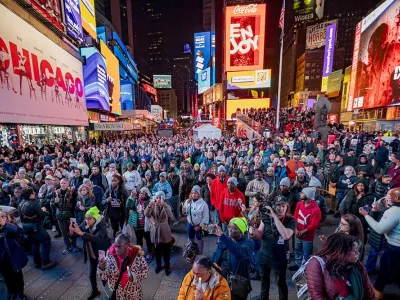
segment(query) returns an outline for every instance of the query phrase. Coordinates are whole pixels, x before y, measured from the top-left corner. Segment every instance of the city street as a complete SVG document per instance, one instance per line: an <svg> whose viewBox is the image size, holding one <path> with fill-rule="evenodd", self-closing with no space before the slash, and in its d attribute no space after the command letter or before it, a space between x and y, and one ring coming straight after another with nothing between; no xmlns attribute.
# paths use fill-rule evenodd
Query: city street
<svg viewBox="0 0 400 300"><path fill-rule="evenodd" d="M90 286L88 274L88 265L83 264L83 257L82 253L70 253L65 256L62 254L63 246L62 239L53 239L52 250L52 258L58 261L58 266L47 272L33 268L32 258L24 270L25 290L28 299L59 299L63 300L74 299L86 299L90 292ZM172 254L172 273L168 278L163 271L158 274L154 273L155 265L154 259L151 265L148 278L144 282L143 287L144 295L144 299L148 300L152 299L159 300L176 300L183 279L185 275L190 269L190 265L183 260L182 255L182 250L187 241L186 230L186 223L182 222L175 229L173 233L176 240L176 248ZM318 235L323 234L328 235L334 231L339 220L329 216L318 231ZM203 254L211 256L215 248L216 238L212 236L207 236ZM385 299L400 299L398 286L393 285L388 287L385 295ZM288 282L290 293L289 299L297 299L291 279L293 272L288 272ZM253 291L250 297L257 299L260 289L260 281L252 281ZM5 285L3 281L0 282L0 300L4 300L8 297L5 292ZM278 292L274 284L271 285L270 299L278 299ZM320 247L321 242L316 240L314 246L314 252ZM371 276L373 283L375 277Z"/></svg>

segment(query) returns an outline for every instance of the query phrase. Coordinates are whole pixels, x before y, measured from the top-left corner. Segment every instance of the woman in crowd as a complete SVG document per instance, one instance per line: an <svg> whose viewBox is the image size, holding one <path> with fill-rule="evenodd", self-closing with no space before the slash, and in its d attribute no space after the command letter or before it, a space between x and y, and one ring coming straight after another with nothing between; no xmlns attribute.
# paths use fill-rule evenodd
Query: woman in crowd
<svg viewBox="0 0 400 300"><path fill-rule="evenodd" d="M156 267L155 271L157 275L161 271L162 267L162 257L164 261L165 273L168 277L171 273L170 264L170 258L171 248L170 243L172 239L171 229L169 225L174 219L170 206L167 205L165 201L165 196L164 192L160 191L155 194L156 199L155 202L150 202L146 208L144 212L145 216L149 218L150 228L151 241L155 247L156 263Z"/></svg>
<svg viewBox="0 0 400 300"><path fill-rule="evenodd" d="M182 283L177 300L201 300L205 299L209 300L226 299L230 299L231 295L228 283L221 273L218 267L214 265L210 258L203 256L197 256L191 271L186 275Z"/></svg>
<svg viewBox="0 0 400 300"><path fill-rule="evenodd" d="M145 259L144 253L140 247L131 244L130 241L131 237L127 234L123 233L118 233L114 242L107 253L106 257L99 260L98 272L102 281L106 281L107 287L110 291L107 299L125 300L130 299L140 300L143 299L142 282L148 275L148 265Z"/></svg>
<svg viewBox="0 0 400 300"><path fill-rule="evenodd" d="M90 267L89 268L89 277L92 291L87 300L94 300L100 293L97 286L96 274L98 265L99 254L99 250L106 252L110 245L110 241L108 237L106 222L97 207L91 207L85 214L85 224L78 225L78 224L71 224L70 231L76 235L82 237L83 242L84 260L85 264L89 260Z"/></svg>
<svg viewBox="0 0 400 300"><path fill-rule="evenodd" d="M128 219L128 224L134 228L136 236L138 245L143 247L143 237L146 241L147 251L146 260L150 263L152 260L153 245L151 241L148 220L144 213L145 209L146 209L150 202L151 193L148 188L144 187L140 190L138 198L133 194L128 198L126 206L127 213Z"/></svg>
<svg viewBox="0 0 400 300"><path fill-rule="evenodd" d="M315 255L321 258L323 262L323 268L317 258L313 257L307 265L306 270L307 283L309 292L313 300L333 300L341 297L345 299L370 300L375 300L373 288L368 277L367 271L363 265L359 260L359 247L356 239L348 234L342 233L336 233L328 237L327 241Z"/></svg>
<svg viewBox="0 0 400 300"><path fill-rule="evenodd" d="M339 205L342 201L351 190L358 179L355 172L354 168L351 166L346 166L344 170L344 175L341 175L336 185L337 188L336 197L338 200Z"/></svg>
<svg viewBox="0 0 400 300"><path fill-rule="evenodd" d="M362 208L360 208L360 214L365 217L365 219L370 227L379 234L385 234L388 244L387 248L381 257L379 274L374 285L376 299L383 299L383 292L386 285L392 282L400 282L400 258L400 188L394 188L389 191L386 201L389 207L384 213L380 221L379 222L375 220Z"/></svg>
<svg viewBox="0 0 400 300"><path fill-rule="evenodd" d="M125 207L128 196L127 192L123 185L123 181L121 176L117 174L113 174L111 180L111 185L104 194L103 199L103 207L105 207L106 213L105 212L106 217L110 219L111 225L113 232L113 236L115 237L117 232L121 229L121 231L123 226L125 215Z"/></svg>
<svg viewBox="0 0 400 300"><path fill-rule="evenodd" d="M26 299L24 292L24 282L22 270L26 265L28 261L27 256L21 242L21 233L19 227L11 223L12 219L8 213L0 210L0 273L4 278L8 292L8 299Z"/></svg>
<svg viewBox="0 0 400 300"><path fill-rule="evenodd" d="M81 225L83 223L86 212L91 208L95 206L96 206L94 196L92 190L86 185L82 184L78 189L78 195L75 208L75 215L77 222L78 225Z"/></svg>

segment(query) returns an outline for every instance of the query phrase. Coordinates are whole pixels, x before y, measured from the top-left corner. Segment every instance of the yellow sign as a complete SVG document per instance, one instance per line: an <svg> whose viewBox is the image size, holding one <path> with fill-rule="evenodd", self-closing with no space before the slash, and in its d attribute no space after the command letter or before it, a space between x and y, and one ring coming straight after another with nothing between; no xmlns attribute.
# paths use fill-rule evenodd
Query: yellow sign
<svg viewBox="0 0 400 300"><path fill-rule="evenodd" d="M244 71L232 72L227 72L227 90L246 89L269 88L271 85L271 69L267 69L263 70Z"/></svg>
<svg viewBox="0 0 400 300"><path fill-rule="evenodd" d="M270 106L270 98L261 98L257 99L249 99L231 100L227 100L227 119L231 119L234 118L236 113L237 109L240 109L243 113L243 110L252 108L254 109L265 108L269 108Z"/></svg>
<svg viewBox="0 0 400 300"><path fill-rule="evenodd" d="M81 14L82 26L91 37L95 39L97 38L96 28L95 7L94 0L80 0L80 10Z"/></svg>
<svg viewBox="0 0 400 300"><path fill-rule="evenodd" d="M101 54L105 57L106 61L108 80L108 84L110 99L110 111L115 114L121 115L120 88L120 82L119 63L118 59L114 55L104 42L100 39L100 46Z"/></svg>
<svg viewBox="0 0 400 300"><path fill-rule="evenodd" d="M326 76L324 77L322 77L321 92L323 93L327 92L328 86L328 78L330 77Z"/></svg>

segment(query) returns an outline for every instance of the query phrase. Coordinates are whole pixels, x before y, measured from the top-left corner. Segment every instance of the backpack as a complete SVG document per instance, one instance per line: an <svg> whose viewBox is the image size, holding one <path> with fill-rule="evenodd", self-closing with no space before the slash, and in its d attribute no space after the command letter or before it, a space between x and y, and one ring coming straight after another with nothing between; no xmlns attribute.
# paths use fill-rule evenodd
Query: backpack
<svg viewBox="0 0 400 300"><path fill-rule="evenodd" d="M298 271L293 275L292 279L295 285L295 286L297 293L297 298L303 300L312 300L312 298L310 294L309 295L307 280L306 273L305 271L308 264L312 258L316 258L319 262L321 266L322 270L322 274L323 273L325 265L325 263L321 257L316 256L312 256L306 263L302 265Z"/></svg>
<svg viewBox="0 0 400 300"><path fill-rule="evenodd" d="M199 248L197 244L193 241L189 241L189 243L187 244L183 253L183 257L185 261L189 263L193 263L195 259L199 252Z"/></svg>

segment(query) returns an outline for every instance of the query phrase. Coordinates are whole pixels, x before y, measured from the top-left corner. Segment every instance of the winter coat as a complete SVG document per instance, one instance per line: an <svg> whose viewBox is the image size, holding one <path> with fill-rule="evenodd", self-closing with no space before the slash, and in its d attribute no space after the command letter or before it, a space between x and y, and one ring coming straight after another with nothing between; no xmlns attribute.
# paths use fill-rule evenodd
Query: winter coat
<svg viewBox="0 0 400 300"><path fill-rule="evenodd" d="M394 187L400 187L400 168L395 165L393 165L388 169L387 173L392 176L392 180L391 183L393 186Z"/></svg>
<svg viewBox="0 0 400 300"><path fill-rule="evenodd" d="M370 227L369 237L368 238L368 242L371 246L377 250L381 250L386 246L387 242L385 237L384 234L380 234L378 233ZM378 211L372 210L369 214L375 221L379 222L382 218L385 210L386 210L385 206L381 201L379 206Z"/></svg>
<svg viewBox="0 0 400 300"><path fill-rule="evenodd" d="M343 215L348 213L353 214L359 218L363 224L363 225L366 224L365 219L359 212L359 208L363 207L363 206L367 205L371 206L374 200L374 195L369 193L367 193L359 199L357 199L357 197L354 191L356 188L355 186L347 195L341 203L339 209L340 213Z"/></svg>
<svg viewBox="0 0 400 300"><path fill-rule="evenodd" d="M220 210L222 205L221 200L221 196L224 190L228 188L227 182L228 182L229 177L225 175L225 179L222 183L219 175L217 175L215 179L212 181L211 188L211 192L210 196L211 200L211 204L218 210Z"/></svg>
<svg viewBox="0 0 400 300"><path fill-rule="evenodd" d="M165 199L168 200L171 198L172 194L172 189L168 181L163 182L165 183L158 182L155 184L152 190L153 195L154 195L159 191L163 191L165 195Z"/></svg>
<svg viewBox="0 0 400 300"><path fill-rule="evenodd" d="M103 191L108 189L108 181L105 175L100 173L96 174L92 174L89 178L91 180L92 184L100 187L104 190Z"/></svg>
<svg viewBox="0 0 400 300"><path fill-rule="evenodd" d="M336 198L340 201L345 198L345 197L351 189L350 185L354 185L357 181L359 179L355 176L347 177L346 175L342 175L339 179L336 186L337 190L336 191ZM350 183L345 182L348 178L350 181Z"/></svg>
<svg viewBox="0 0 400 300"><path fill-rule="evenodd" d="M117 288L116 295L117 300L135 299L139 300L143 300L142 281L148 277L148 265L142 249L138 246L131 245L129 248L129 261L128 265L132 273L135 274L133 282L130 282L128 278L124 288L120 282ZM113 244L106 255L107 267L105 271L98 270L98 272L102 281L107 281L108 287L113 290L119 277L121 266L117 263L118 259ZM127 270L123 274L123 279L127 277Z"/></svg>
<svg viewBox="0 0 400 300"><path fill-rule="evenodd" d="M135 230L138 226L137 223L138 225L139 214L137 210L137 206L139 205L139 198L130 196L127 201L126 204L126 216L128 216L128 224L135 228ZM145 209L148 205L150 201L150 199L149 199L144 202L143 213L142 211L143 215Z"/></svg>
<svg viewBox="0 0 400 300"><path fill-rule="evenodd" d="M294 217L297 223L297 230L300 231L307 229L307 232L300 237L301 240L308 241L312 242L314 238L321 219L321 211L317 205L316 201L312 201L306 206L304 201L300 201L296 206L296 211L295 209Z"/></svg>
<svg viewBox="0 0 400 300"><path fill-rule="evenodd" d="M191 224L193 226L197 226L208 225L209 223L209 211L207 203L201 198L199 199L190 201L186 200L183 206L183 211L184 213L187 217L187 222Z"/></svg>
<svg viewBox="0 0 400 300"><path fill-rule="evenodd" d="M381 179L378 180L372 184L371 191L372 195L373 193L377 199L378 200L386 196L389 190L393 188L393 187L392 183L386 184L383 183Z"/></svg>
<svg viewBox="0 0 400 300"><path fill-rule="evenodd" d="M171 207L165 204L159 212L158 208L156 203L153 207L147 206L144 212L145 216L149 219L150 234L151 240L156 246L160 243L170 243L172 239L170 224L174 219L171 209Z"/></svg>
<svg viewBox="0 0 400 300"><path fill-rule="evenodd" d="M204 295L204 299L211 300L222 300L231 298L231 294L230 289L228 283L225 278L216 271L217 270L212 269L211 272L212 272ZM195 294L197 286L194 277L193 270L191 270L185 277L182 283L178 296L178 300L195 300Z"/></svg>
<svg viewBox="0 0 400 300"><path fill-rule="evenodd" d="M358 162L358 161L357 157L353 155L353 156L346 155L344 158L344 165L347 166L351 166L355 168Z"/></svg>
<svg viewBox="0 0 400 300"><path fill-rule="evenodd" d="M292 159L287 162L288 175L289 179L290 179L292 180L296 178L296 171L300 168L304 168L304 163L301 161L297 161L293 159Z"/></svg>
<svg viewBox="0 0 400 300"><path fill-rule="evenodd" d="M312 258L308 264L306 268L306 273L308 288L310 295L313 300L335 300L339 295L334 283L334 279L325 267L323 271L319 262L316 258ZM375 298L373 287L369 279L368 274L365 268L360 261L356 266L360 268L362 275L364 286L364 296L362 300L374 300Z"/></svg>
<svg viewBox="0 0 400 300"><path fill-rule="evenodd" d="M104 194L102 203L104 208L107 209L107 216L112 219L119 220L124 219L125 215L125 206L129 195L125 188L123 188L116 190L111 187L104 192ZM107 199L111 196L113 200L109 203L108 204Z"/></svg>
<svg viewBox="0 0 400 300"><path fill-rule="evenodd" d="M2 230L0 230L0 266L6 260L8 260L13 269L14 272L18 272L22 270L27 264L28 258L22 245L22 236L21 229L17 226L10 223L6 223Z"/></svg>
<svg viewBox="0 0 400 300"><path fill-rule="evenodd" d="M241 217L241 213L239 201L237 200L241 199L242 204L245 204L245 196L236 188L234 192L232 193L227 189L222 192L221 197L219 203L220 201L220 207L219 211L221 222L229 222L232 218L237 217Z"/></svg>
<svg viewBox="0 0 400 300"><path fill-rule="evenodd" d="M168 181L169 185L170 184L172 191L172 197L177 196L179 196L180 178L178 175L176 175L171 178L169 176Z"/></svg>
<svg viewBox="0 0 400 300"><path fill-rule="evenodd" d="M389 150L384 146L379 146L376 151L375 157L375 161L379 163L384 163L388 161L389 157Z"/></svg>
<svg viewBox="0 0 400 300"><path fill-rule="evenodd" d="M51 203L56 209L56 218L60 220L69 220L71 216L72 202L73 192L69 189L71 188L67 188L64 192L63 190L59 189L55 191L53 199L52 198ZM58 197L59 201L55 203L55 199ZM63 196L64 193L64 198Z"/></svg>
<svg viewBox="0 0 400 300"><path fill-rule="evenodd" d="M94 197L86 197L78 196L77 201L75 207L75 216L77 220L77 224L80 225L84 222L84 218L87 211L92 207L96 206L95 200ZM84 208L83 212L79 207L81 206L78 206L78 202L80 202L80 205L84 207Z"/></svg>
<svg viewBox="0 0 400 300"><path fill-rule="evenodd" d="M356 174L358 174L360 172L364 172L367 174L363 175L367 178L369 178L373 176L374 174L374 169L372 165L368 163L364 164L359 163L355 168Z"/></svg>

